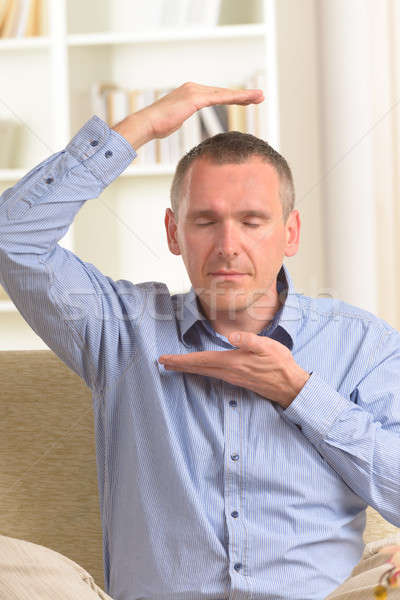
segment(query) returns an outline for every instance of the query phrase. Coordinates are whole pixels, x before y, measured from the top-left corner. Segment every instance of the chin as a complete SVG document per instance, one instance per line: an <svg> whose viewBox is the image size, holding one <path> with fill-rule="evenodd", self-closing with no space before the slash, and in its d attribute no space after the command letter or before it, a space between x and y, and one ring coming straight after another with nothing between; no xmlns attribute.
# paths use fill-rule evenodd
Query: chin
<svg viewBox="0 0 400 600"><path fill-rule="evenodd" d="M248 299L247 295L245 291L241 292L237 290L226 290L224 294L220 292L214 296L207 295L207 300L211 310L215 307L215 310L225 312L230 310L235 311L240 311L248 307Z"/></svg>

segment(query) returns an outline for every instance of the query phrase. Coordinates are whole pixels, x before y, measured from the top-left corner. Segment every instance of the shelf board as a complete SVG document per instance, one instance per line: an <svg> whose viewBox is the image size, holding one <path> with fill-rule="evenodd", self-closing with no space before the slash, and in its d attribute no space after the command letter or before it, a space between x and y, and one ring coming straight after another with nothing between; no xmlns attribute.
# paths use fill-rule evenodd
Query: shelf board
<svg viewBox="0 0 400 600"><path fill-rule="evenodd" d="M175 171L176 165L172 164L160 165L162 164L148 165L138 165L129 166L125 171L121 173L120 177L150 176L159 175L173 175Z"/></svg>
<svg viewBox="0 0 400 600"><path fill-rule="evenodd" d="M13 302L6 300L0 300L0 313L4 313L17 312L17 309Z"/></svg>
<svg viewBox="0 0 400 600"><path fill-rule="evenodd" d="M42 48L50 48L50 38L47 36L31 36L33 37L17 38L0 38L0 51L5 50L35 49Z"/></svg>
<svg viewBox="0 0 400 600"><path fill-rule="evenodd" d="M152 165L135 165L128 167L125 171L121 173L120 177L150 176L161 175L159 176L168 175L173 175L175 171L176 165L172 164L160 165L162 164L156 164ZM0 169L0 181L11 182L17 182L29 172L33 167L26 169Z"/></svg>
<svg viewBox="0 0 400 600"><path fill-rule="evenodd" d="M211 27L201 27L189 26L173 29L169 28L154 30L149 30L142 32L109 32L89 34L71 34L67 36L67 44L71 47L81 46L110 45L122 44L162 42L191 41L218 39L227 39L250 38L263 36L267 32L267 28L265 24L250 24L246 25L231 25Z"/></svg>

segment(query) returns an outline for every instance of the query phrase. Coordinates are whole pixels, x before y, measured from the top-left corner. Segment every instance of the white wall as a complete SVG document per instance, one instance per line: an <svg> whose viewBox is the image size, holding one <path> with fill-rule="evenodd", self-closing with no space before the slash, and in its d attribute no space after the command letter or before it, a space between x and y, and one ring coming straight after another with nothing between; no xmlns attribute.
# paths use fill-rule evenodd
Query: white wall
<svg viewBox="0 0 400 600"><path fill-rule="evenodd" d="M339 298L368 310L386 320L397 329L400 325L399 300L399 283L398 210L399 198L398 179L399 55L399 0L351 0L319 0L317 4L318 40L320 63L322 161L324 175L323 184L324 245L326 251L326 280Z"/></svg>
<svg viewBox="0 0 400 600"><path fill-rule="evenodd" d="M342 252L342 263L338 266L335 262L346 217L342 212L353 196L358 200L351 213L351 222L347 224L347 240L359 234L358 227L371 228L372 218L376 214L373 248L365 247L371 266L375 264L373 278L377 283L375 312L395 327L400 328L399 275L400 267L398 234L396 230L400 215L399 200L399 173L395 166L399 153L398 129L400 104L394 102L400 95L400 62L397 57L400 53L399 31L394 26L396 13L400 17L400 0L383 0L372 12L374 50L371 54L371 92L375 90L371 106L372 124L377 124L374 130L372 163L374 167L373 188L365 188L369 194L369 205L376 213L370 213L367 221L357 221L357 213L362 207L362 191L367 179L363 178L363 165L354 171L349 160L346 174L335 170L335 151L342 157L345 147L341 147L340 133L346 134L347 124L340 121L340 112L346 104L347 93L351 105L351 90L347 89L336 65L346 64L345 46L335 49L336 56L332 56L334 36L343 36L345 31L340 32L340 17L336 24L339 30L328 32L334 21L333 8L346 10L347 0L335 0L334 8L330 0L277 0L279 83L281 143L280 150L291 166L296 187L296 207L300 212L302 227L299 253L294 257L285 259L298 292L312 296L331 294L358 305L369 302L367 293L363 296L353 280L353 268L346 262L347 254ZM19 314L0 313L0 350L12 348L46 348L45 344L30 328ZM345 95L341 106L334 103L329 90L339 90ZM343 192L341 212L335 211L335 201L338 188ZM354 134L347 137L347 146L359 138ZM336 233L332 234L331 219L336 215ZM355 23L354 39L361 36L366 39L365 32L357 32ZM146 179L137 180L137 190L146 185ZM161 235L165 235L164 224L160 223ZM353 254L362 262L363 253ZM365 131L368 118L359 131ZM164 208L160 213L160 220L164 215ZM350 73L346 82L352 82ZM389 110L390 116L382 117ZM357 112L357 103L352 108ZM351 46L351 36L347 41Z"/></svg>
<svg viewBox="0 0 400 600"><path fill-rule="evenodd" d="M298 292L313 296L324 295L326 283L324 277L325 249L322 225L321 203L322 195L320 182L322 175L319 122L320 114L316 9L314 0L277 0L279 83L279 93L281 117L281 153L287 160L292 170L296 192L296 207L299 211L301 220L300 247L296 256L284 260L291 274Z"/></svg>

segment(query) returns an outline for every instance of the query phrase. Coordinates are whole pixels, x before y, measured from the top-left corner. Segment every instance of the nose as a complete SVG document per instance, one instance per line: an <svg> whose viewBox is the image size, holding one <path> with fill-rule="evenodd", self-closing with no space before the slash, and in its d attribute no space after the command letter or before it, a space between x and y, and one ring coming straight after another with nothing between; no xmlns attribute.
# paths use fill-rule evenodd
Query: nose
<svg viewBox="0 0 400 600"><path fill-rule="evenodd" d="M217 229L216 234L217 237L216 242L216 246L217 252L219 256L231 256L238 255L240 251L240 235L237 229L234 224L228 222L223 224Z"/></svg>

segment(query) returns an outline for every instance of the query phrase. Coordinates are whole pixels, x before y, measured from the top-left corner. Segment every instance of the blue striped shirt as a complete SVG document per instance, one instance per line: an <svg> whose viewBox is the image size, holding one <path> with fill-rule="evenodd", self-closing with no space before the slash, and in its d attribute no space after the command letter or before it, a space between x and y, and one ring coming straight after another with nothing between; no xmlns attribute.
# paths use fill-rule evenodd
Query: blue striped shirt
<svg viewBox="0 0 400 600"><path fill-rule="evenodd" d="M137 156L127 140L94 114L63 149L47 158L0 196L0 281L26 321L53 351L86 382L93 394L106 590L115 600L279 600L321 600L347 578L362 556L366 506L371 505L390 522L400 527L400 334L385 321L364 310L334 298L312 298L295 292L287 267L282 264L276 286L284 302L271 323L259 335L269 336L287 346L300 366L313 374L287 409L251 391L216 378L167 370L157 361L160 355L209 350L223 351L234 348L224 336L216 332L200 310L193 288L187 293L171 295L165 282L115 281L58 244L84 202L97 197Z"/></svg>

